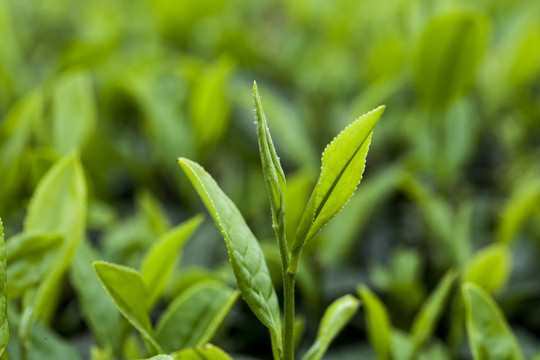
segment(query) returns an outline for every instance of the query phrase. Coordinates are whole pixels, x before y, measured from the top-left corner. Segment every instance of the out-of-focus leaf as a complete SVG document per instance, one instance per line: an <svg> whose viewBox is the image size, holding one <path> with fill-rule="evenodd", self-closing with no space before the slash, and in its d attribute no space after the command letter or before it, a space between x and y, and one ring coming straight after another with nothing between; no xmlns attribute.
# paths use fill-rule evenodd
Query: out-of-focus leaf
<svg viewBox="0 0 540 360"><path fill-rule="evenodd" d="M146 360L174 360L174 358L168 355L158 355L148 359Z"/></svg>
<svg viewBox="0 0 540 360"><path fill-rule="evenodd" d="M200 347L184 350L173 354L173 357L179 360L198 360L202 359L215 360L231 360L233 359L222 350L215 346L207 343L207 345Z"/></svg>
<svg viewBox="0 0 540 360"><path fill-rule="evenodd" d="M420 97L427 107L431 109L439 109L445 107L450 101L463 94L474 84L476 67L483 54L487 39L489 24L488 17L482 14L473 12L454 12L434 18L425 28L417 50L414 64L415 72L416 87Z"/></svg>
<svg viewBox="0 0 540 360"><path fill-rule="evenodd" d="M279 306L277 298L261 247L244 220L241 214L234 204L223 192L215 181L199 164L180 157L179 162L188 177L221 231L226 242L232 267L240 290L246 303L261 322L270 330L273 346L281 350L281 323Z"/></svg>
<svg viewBox="0 0 540 360"><path fill-rule="evenodd" d="M393 359L392 352L391 332L392 333L391 325L387 311L384 305L377 296L372 293L367 287L363 286L358 290L365 309L366 314L367 330L370 341L377 355L377 358L381 360L389 360Z"/></svg>
<svg viewBox="0 0 540 360"><path fill-rule="evenodd" d="M5 243L4 238L3 224L0 218L0 356L3 353L8 342L9 338L9 329L7 309L8 302L7 291L8 291L7 284L7 275L6 268L7 264Z"/></svg>
<svg viewBox="0 0 540 360"><path fill-rule="evenodd" d="M149 304L150 306L157 300L176 265L179 257L179 251L187 239L197 230L203 219L201 214L181 224L165 233L152 247L146 254L141 265L141 274L147 288L149 297Z"/></svg>
<svg viewBox="0 0 540 360"><path fill-rule="evenodd" d="M52 294L56 292L76 250L83 238L86 219L86 183L78 155L72 153L61 158L45 175L38 185L30 202L24 225L24 232L45 233L57 233L62 236L63 241L47 271L43 280L33 296L32 304L33 310L33 318L41 317L46 320L51 317L56 305L52 298Z"/></svg>
<svg viewBox="0 0 540 360"><path fill-rule="evenodd" d="M173 301L159 320L156 329L156 338L165 352L170 352L204 345L211 339L231 309L238 296L237 292L219 282L211 281L204 281L189 288Z"/></svg>
<svg viewBox="0 0 540 360"><path fill-rule="evenodd" d="M70 271L71 282L77 294L77 298L84 318L96 339L98 344L104 347L110 347L113 351L117 351L120 345L121 327L121 318L114 304L106 293L102 290L102 286L94 273L92 266L92 262L100 260L101 256L87 241L83 241L75 255L71 264Z"/></svg>
<svg viewBox="0 0 540 360"><path fill-rule="evenodd" d="M499 243L510 244L515 238L518 232L524 224L537 210L540 199L540 179L531 179L527 178L518 185L503 209L501 218L498 223L497 234L497 240Z"/></svg>
<svg viewBox="0 0 540 360"><path fill-rule="evenodd" d="M215 63L207 66L197 79L191 94L191 100L190 104L192 121L194 134L198 147L202 150L212 149L219 142L227 129L229 113L229 103L226 96L227 92L226 86L233 69L230 59L222 58Z"/></svg>
<svg viewBox="0 0 540 360"><path fill-rule="evenodd" d="M511 65L509 72L509 81L516 86L520 86L532 82L540 69L540 47L537 46L540 41L540 27L535 16L531 14L531 20L523 21L526 25L521 27L519 36L517 39L513 39L511 56L513 57L513 61L508 61Z"/></svg>
<svg viewBox="0 0 540 360"><path fill-rule="evenodd" d="M56 82L54 86L52 98L52 142L54 146L59 153L64 154L76 148L82 149L94 129L96 121L96 106L93 92L91 75L87 72L83 71L63 74Z"/></svg>
<svg viewBox="0 0 540 360"><path fill-rule="evenodd" d="M477 252L467 263L463 271L463 281L473 283L481 288L489 294L493 294L505 286L509 278L511 267L511 256L507 247L501 244L493 244Z"/></svg>
<svg viewBox="0 0 540 360"><path fill-rule="evenodd" d="M128 267L97 261L92 264L95 271L100 281L122 315L140 332L148 346L150 351L156 353L163 353L155 338L148 311L148 295L142 277L140 273Z"/></svg>
<svg viewBox="0 0 540 360"><path fill-rule="evenodd" d="M302 360L317 360L322 359L329 346L332 341L338 334L349 322L356 312L360 304L357 298L350 295L345 295L332 303L325 312L321 321L316 339L314 343L303 357Z"/></svg>
<svg viewBox="0 0 540 360"><path fill-rule="evenodd" d="M520 360L525 359L519 346L512 332L509 327L502 311L486 292L476 285L471 283L465 283L462 287L462 292L465 303L467 315L466 323L469 342L473 356L475 360L494 359L505 359Z"/></svg>
<svg viewBox="0 0 540 360"><path fill-rule="evenodd" d="M392 329L391 336L392 358L394 360L410 360L413 349L413 342L410 335L404 331L397 329Z"/></svg>
<svg viewBox="0 0 540 360"><path fill-rule="evenodd" d="M169 220L164 209L154 195L148 192L142 192L137 198L137 202L144 218L148 222L148 226L158 235L164 234L168 230L170 229L171 225Z"/></svg>
<svg viewBox="0 0 540 360"><path fill-rule="evenodd" d="M45 274L49 267L50 262L55 258L54 251L59 248L62 241L62 236L55 234L40 234L23 232L10 238L6 243L7 261L8 265L7 270L8 276L10 280L8 283L8 295L9 299L13 299L23 294L29 288L38 284Z"/></svg>
<svg viewBox="0 0 540 360"><path fill-rule="evenodd" d="M384 110L384 105L361 116L340 133L325 149L322 156L321 174L300 221L299 226L292 245L292 252L301 249L305 242L312 238L318 231L344 207L353 194L361 180L370 143L373 129Z"/></svg>
<svg viewBox="0 0 540 360"><path fill-rule="evenodd" d="M437 322L440 317L449 294L457 275L455 271L449 270L439 283L434 291L424 303L418 314L416 315L411 328L411 332L414 345L413 354L417 353L420 349L429 339L432 335Z"/></svg>

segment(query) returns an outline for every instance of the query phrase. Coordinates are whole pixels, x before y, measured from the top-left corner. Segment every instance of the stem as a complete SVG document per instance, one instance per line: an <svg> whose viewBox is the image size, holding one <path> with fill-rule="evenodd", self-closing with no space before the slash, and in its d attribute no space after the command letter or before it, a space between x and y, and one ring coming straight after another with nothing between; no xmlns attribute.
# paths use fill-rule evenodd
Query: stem
<svg viewBox="0 0 540 360"><path fill-rule="evenodd" d="M294 360L294 328L295 318L294 291L296 274L286 269L284 279L284 322L285 320L284 329L284 349L283 360Z"/></svg>

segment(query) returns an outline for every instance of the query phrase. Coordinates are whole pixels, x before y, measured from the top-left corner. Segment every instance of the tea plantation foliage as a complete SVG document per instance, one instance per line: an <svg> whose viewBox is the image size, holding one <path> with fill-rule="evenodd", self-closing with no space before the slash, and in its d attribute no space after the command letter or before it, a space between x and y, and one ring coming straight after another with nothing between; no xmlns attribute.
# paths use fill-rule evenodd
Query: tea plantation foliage
<svg viewBox="0 0 540 360"><path fill-rule="evenodd" d="M53 0L0 0L0 351L2 360L225 359L290 359L289 348L301 359L474 360L540 359L540 2L531 0L293 0ZM282 315L295 283L284 284L295 250L303 251L296 278L296 319ZM325 148L349 123L383 104L387 107L378 122L354 136L350 127ZM344 162L340 139L362 156L346 190L338 180L352 161ZM320 220L329 201L339 211L360 179L370 137L371 144L361 185L335 218ZM257 81L261 97L256 92L254 125L253 79Z"/></svg>

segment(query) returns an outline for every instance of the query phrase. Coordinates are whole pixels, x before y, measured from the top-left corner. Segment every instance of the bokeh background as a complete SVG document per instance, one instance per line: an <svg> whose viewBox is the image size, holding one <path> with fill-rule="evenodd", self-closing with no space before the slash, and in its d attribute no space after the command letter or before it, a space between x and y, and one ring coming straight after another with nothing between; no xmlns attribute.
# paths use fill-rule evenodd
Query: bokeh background
<svg viewBox="0 0 540 360"><path fill-rule="evenodd" d="M135 267L159 233L195 214L207 213L175 160L182 155L202 164L235 202L262 243L279 286L278 254L273 240L268 199L261 170L253 115L252 82L257 80L270 128L288 180L288 234L292 234L317 176L323 147L353 119L383 103L387 108L375 130L363 181L352 201L308 248L298 283L298 311L307 322L300 349L310 345L324 308L334 299L366 283L385 301L395 328L407 329L419 306L448 268L463 269L487 247L502 252L483 278L498 283L491 291L504 311L527 355L540 353L540 110L540 2L531 0L374 0L258 0L53 0L0 0L0 211L8 236L20 231L28 202L41 176L60 156L78 148L89 186L88 236L108 260ZM184 284L200 276L213 276L231 281L225 245L208 214L203 226L186 246L181 267L169 285L167 303ZM268 334L242 302L238 303L214 341L230 353L270 359ZM73 290L67 282L52 328L86 355L91 339ZM437 329L436 351L454 358L471 358L457 315L451 300ZM359 314L333 345L327 359L374 358L366 337L363 315Z"/></svg>

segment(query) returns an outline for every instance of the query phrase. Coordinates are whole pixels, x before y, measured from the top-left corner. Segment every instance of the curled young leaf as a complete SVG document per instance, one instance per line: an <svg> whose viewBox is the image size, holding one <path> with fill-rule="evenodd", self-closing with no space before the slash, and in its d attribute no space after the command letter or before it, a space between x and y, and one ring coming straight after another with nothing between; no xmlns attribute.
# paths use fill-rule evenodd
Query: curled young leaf
<svg viewBox="0 0 540 360"><path fill-rule="evenodd" d="M180 158L179 163L185 172L221 231L226 243L232 268L240 291L244 299L252 311L257 317L270 331L274 348L281 349L281 323L279 306L277 297L261 247L234 203L226 196L212 177L199 164L184 158Z"/></svg>

